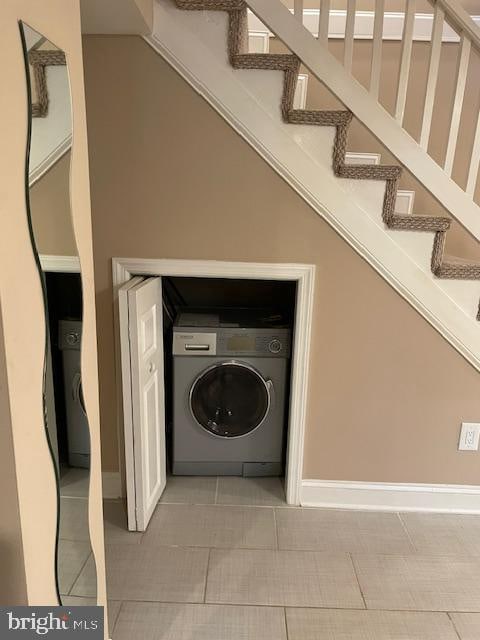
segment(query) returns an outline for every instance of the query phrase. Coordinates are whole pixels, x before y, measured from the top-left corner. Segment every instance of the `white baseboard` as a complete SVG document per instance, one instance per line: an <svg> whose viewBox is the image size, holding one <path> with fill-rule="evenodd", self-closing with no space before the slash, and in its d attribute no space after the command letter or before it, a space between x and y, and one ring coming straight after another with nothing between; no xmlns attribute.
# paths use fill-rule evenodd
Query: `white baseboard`
<svg viewBox="0 0 480 640"><path fill-rule="evenodd" d="M300 502L302 506L362 510L401 511L409 511L451 513L480 514L480 486L462 485L385 483L362 482L325 481L319 480L302 480Z"/></svg>
<svg viewBox="0 0 480 640"><path fill-rule="evenodd" d="M120 473L118 472L102 472L102 479L103 499L116 499L122 497L122 491Z"/></svg>
<svg viewBox="0 0 480 640"><path fill-rule="evenodd" d="M381 156L379 153L355 152L347 151L345 155L345 164L354 165L362 164L375 165L379 165L381 160Z"/></svg>

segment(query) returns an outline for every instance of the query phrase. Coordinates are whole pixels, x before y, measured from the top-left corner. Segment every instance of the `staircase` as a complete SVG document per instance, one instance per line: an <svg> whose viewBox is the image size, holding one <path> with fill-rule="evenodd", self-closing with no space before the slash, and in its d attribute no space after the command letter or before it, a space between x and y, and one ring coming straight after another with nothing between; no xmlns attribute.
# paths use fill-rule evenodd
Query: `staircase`
<svg viewBox="0 0 480 640"><path fill-rule="evenodd" d="M29 181L30 186L40 179L71 147L72 134L71 119L70 90L66 60L64 52L56 48L34 31L25 26L27 36L28 56L30 68L33 97L31 108L32 118L32 136L36 140L31 150Z"/></svg>
<svg viewBox="0 0 480 640"><path fill-rule="evenodd" d="M294 14L277 0L249 0L248 5L256 15L293 53L249 53L247 4L241 0L175 0L160 0L156 6L154 32L147 40L236 128L299 193L475 366L480 369L480 304L480 264L446 255L445 244L452 221L451 217L398 212L399 182L403 163L461 225L480 240L480 209L473 199L480 161L480 115L476 129L467 183L464 189L452 180L452 154L458 139L458 123L454 122L466 84L465 50L480 43L476 25L459 9L453 24L460 25L460 51L459 76L465 76L457 85L445 167L440 167L427 153L445 9L444 3L452 4L454 0L438 0L435 6L425 108L420 139L416 142L403 127L414 20L414 0L407 0L395 114L388 114L378 101L379 63L382 36L379 25L383 16L383 2L378 2L374 22L371 91L367 92L351 75L356 0L349 0L345 30L345 55L343 67L328 51L329 0L320 0L318 39L302 26L303 1L295 0ZM348 153L348 133L355 114L399 160L399 165L361 164ZM346 105L342 110L315 110L299 108L296 93L301 61Z"/></svg>
<svg viewBox="0 0 480 640"><path fill-rule="evenodd" d="M44 118L48 116L49 101L46 66L66 66L65 53L57 49L51 50L43 50L35 49L28 52L28 58L32 69L34 81L36 100L32 105L32 117L36 118L40 117Z"/></svg>

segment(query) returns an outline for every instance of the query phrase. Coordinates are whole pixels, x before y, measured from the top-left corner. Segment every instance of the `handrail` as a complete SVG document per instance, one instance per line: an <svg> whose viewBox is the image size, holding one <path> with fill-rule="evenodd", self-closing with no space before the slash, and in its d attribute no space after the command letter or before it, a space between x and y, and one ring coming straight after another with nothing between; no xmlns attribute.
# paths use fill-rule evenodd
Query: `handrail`
<svg viewBox="0 0 480 640"><path fill-rule="evenodd" d="M444 9L448 17L458 29L468 35L478 48L480 48L480 28L475 23L467 12L460 4L457 0L437 0L437 4L440 4Z"/></svg>
<svg viewBox="0 0 480 640"><path fill-rule="evenodd" d="M480 241L480 208L473 199L480 163L480 112L474 134L474 143L466 189L459 186L452 178L452 167L448 156L446 167L442 167L428 154L428 137L426 133L429 129L432 110L432 103L438 70L438 59L441 47L436 42L432 45L427 102L424 113L423 136L418 143L403 127L404 100L409 71L412 28L412 1L410 0L410 19L405 21L403 34L401 70L395 115L391 115L378 100L376 93L378 87L370 87L370 91L360 84L345 66L316 38L302 24L299 13L299 5L303 5L302 1L296 3L297 16L293 14L280 0L247 0L250 9L302 62L373 134L424 186L467 231ZM465 28L461 33L461 42L468 42L468 46L463 46L457 74L457 89L449 135L449 145L456 149L458 132L457 111L462 106L466 79L468 56L471 44L470 33L479 41L480 31L464 10L456 12L457 22L465 23ZM449 15L456 10L456 0L437 0L442 6L447 6ZM437 11L438 20L443 19L443 11ZM377 28L376 35L381 38L381 33ZM439 29L438 24L435 32L438 38ZM382 6L384 2L377 2L376 6Z"/></svg>

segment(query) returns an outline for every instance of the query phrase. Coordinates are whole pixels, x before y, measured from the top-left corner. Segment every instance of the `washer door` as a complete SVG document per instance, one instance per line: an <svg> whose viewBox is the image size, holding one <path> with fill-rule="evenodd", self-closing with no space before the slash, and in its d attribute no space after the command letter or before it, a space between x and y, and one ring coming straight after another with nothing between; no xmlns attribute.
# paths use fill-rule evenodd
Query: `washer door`
<svg viewBox="0 0 480 640"><path fill-rule="evenodd" d="M200 374L192 386L190 394L190 408L193 416L200 426L214 435L226 438L233 438L242 436L250 433L262 424L268 413L271 400L270 393L272 382L266 380L252 367L243 363L231 361L217 364L207 369Z"/></svg>

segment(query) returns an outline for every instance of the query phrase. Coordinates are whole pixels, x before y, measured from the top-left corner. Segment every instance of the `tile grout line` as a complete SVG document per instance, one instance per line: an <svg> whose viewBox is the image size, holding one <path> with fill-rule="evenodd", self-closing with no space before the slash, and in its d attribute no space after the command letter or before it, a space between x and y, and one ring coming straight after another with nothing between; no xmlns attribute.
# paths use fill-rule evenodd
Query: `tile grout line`
<svg viewBox="0 0 480 640"><path fill-rule="evenodd" d="M460 614L480 614L480 611L465 611L461 610L452 612L444 610L434 609L412 609L372 608L366 609L362 607L347 606L349 607L334 606L298 605L268 604L256 603L256 604L240 602L203 602L196 600L150 600L146 599L138 600L130 598L125 598L122 602L135 604L139 603L158 604L198 605L196 606L209 605L232 607L244 607L286 609L304 609L324 611L338 611L343 612L347 611L362 612L369 611L399 613L422 613L437 614L445 616L451 613ZM111 599L118 602L121 599ZM77 596L80 597L92 597L90 596Z"/></svg>
<svg viewBox="0 0 480 640"><path fill-rule="evenodd" d="M299 509L299 507L291 507L288 505L266 505L262 504L230 503L207 503L209 502L201 503L178 502L168 501L159 502L159 506L171 505L180 506L178 505L187 506L198 506L207 507L216 506L220 508L225 507L231 508L233 507L253 509L271 509L275 508L294 509Z"/></svg>
<svg viewBox="0 0 480 640"><path fill-rule="evenodd" d="M285 630L286 640L289 640L289 635L287 617L287 607L283 607L284 614L284 618Z"/></svg>
<svg viewBox="0 0 480 640"><path fill-rule="evenodd" d="M207 586L209 570L210 566L211 548L208 549L207 563L206 567L205 580L203 598L203 604L206 604L206 598Z"/></svg>
<svg viewBox="0 0 480 640"><path fill-rule="evenodd" d="M378 557L388 557L393 558L408 557L425 557L430 558L467 560L480 563L480 555L473 555L465 553L428 553L420 554L416 551L415 553L407 553L403 551L379 551L375 552L339 547L322 547L318 548L306 547L301 548L288 546L278 550L289 552L314 553L334 554L337 553L350 553L359 556L363 556L374 555ZM145 542L146 533L134 532L129 532L142 538L137 542L126 542L122 540L105 540L105 547L121 547L134 548L139 547L160 548L165 549L169 548L200 549L204 549L213 548L208 544L195 544L195 542L179 544L151 542ZM222 546L218 546L219 549L248 550L256 550L275 549L271 546ZM248 508L266 511L278 509L274 507L253 506ZM226 507L230 509L236 507L243 508L243 505L234 505ZM219 510L226 505L218 505ZM216 505L203 505L204 506L213 507ZM78 541L65 539L67 541L76 542ZM183 504L180 506L193 506Z"/></svg>
<svg viewBox="0 0 480 640"><path fill-rule="evenodd" d="M418 551L409 532L405 522L404 521L402 517L400 512L396 512L396 514L399 520L406 535L414 553L418 553Z"/></svg>
<svg viewBox="0 0 480 640"><path fill-rule="evenodd" d="M110 632L108 629L108 633L109 637L111 634L112 639L113 639L115 629L117 625L124 603L124 601L120 601L120 606L112 626L111 633ZM108 606L108 598L107 600L107 608Z"/></svg>
<svg viewBox="0 0 480 640"><path fill-rule="evenodd" d="M452 617L451 614L451 612L446 612L446 614L451 623L452 626L455 633L459 639L460 640L462 640L462 637L460 635L460 633L457 628L455 622Z"/></svg>
<svg viewBox="0 0 480 640"><path fill-rule="evenodd" d="M90 538L86 539L84 539L65 537L64 538L63 536L59 538L59 541L71 542L80 543L88 543L90 542Z"/></svg>
<svg viewBox="0 0 480 640"><path fill-rule="evenodd" d="M279 545L278 528L277 524L276 511L274 507L273 510L274 529L275 533L275 545L276 550L279 550Z"/></svg>
<svg viewBox="0 0 480 640"><path fill-rule="evenodd" d="M219 476L216 477L215 493L214 504L217 505L218 503L218 494L219 480Z"/></svg>
<svg viewBox="0 0 480 640"><path fill-rule="evenodd" d="M358 556L366 556L373 555L379 557L399 558L406 557L416 557L418 556L427 558L468 560L480 563L480 556L474 556L466 554L420 554L416 553L409 554L391 551L373 553L375 552L352 550L332 547L312 548L283 547L278 550L289 553L320 553L328 555L336 554L340 553L351 554ZM143 542L143 535L141 540L138 542L105 541L105 548L114 547L121 547L134 548L138 547L154 549L205 549L214 548L206 544L200 545L195 543L173 544L169 544L153 542ZM240 551L271 550L276 550L273 546L217 546L215 549ZM264 507L253 507L259 509L264 509ZM474 613L480 612L480 609Z"/></svg>
<svg viewBox="0 0 480 640"><path fill-rule="evenodd" d="M364 605L365 610L369 610L368 609L365 597L362 589L357 571L357 569L354 562L352 553L348 552L348 556L350 560L357 583Z"/></svg>
<svg viewBox="0 0 480 640"><path fill-rule="evenodd" d="M93 557L93 550L92 552L91 550L86 559L82 564L80 569L78 573L74 579L72 584L67 594L62 594L67 596L76 595L71 593L74 588L77 582L87 563L89 561L90 557ZM81 596L84 597L92 597L90 596Z"/></svg>
<svg viewBox="0 0 480 640"><path fill-rule="evenodd" d="M140 547L145 550L149 549L150 551L159 550L175 549L180 550L200 550L211 549L227 551L271 551L277 550L272 546L230 546L220 545L213 547L206 543L202 545L188 544L160 544L153 542L148 542L146 543L137 543L133 544L123 543L106 543L105 548L119 547L134 548ZM290 552L309 553L317 553L314 551L308 550L282 549L282 551Z"/></svg>

